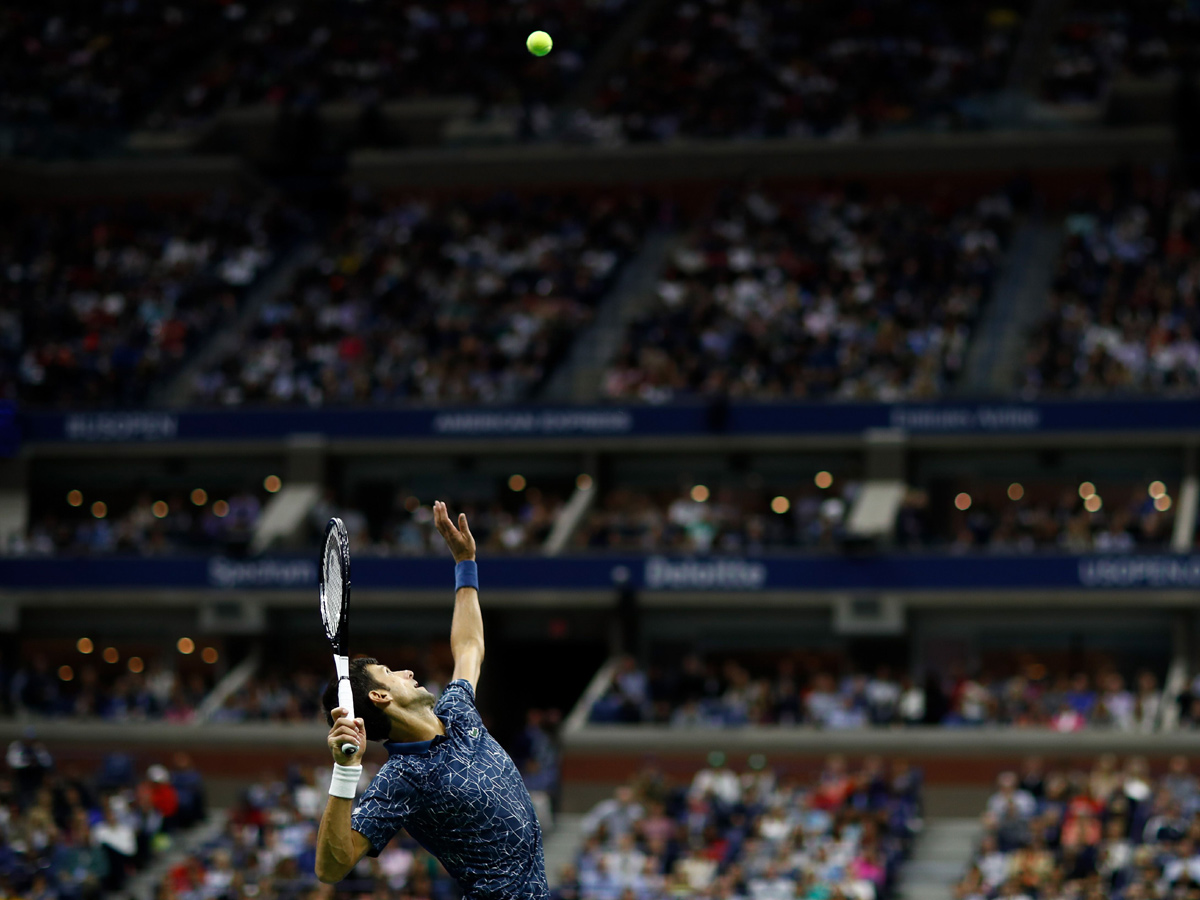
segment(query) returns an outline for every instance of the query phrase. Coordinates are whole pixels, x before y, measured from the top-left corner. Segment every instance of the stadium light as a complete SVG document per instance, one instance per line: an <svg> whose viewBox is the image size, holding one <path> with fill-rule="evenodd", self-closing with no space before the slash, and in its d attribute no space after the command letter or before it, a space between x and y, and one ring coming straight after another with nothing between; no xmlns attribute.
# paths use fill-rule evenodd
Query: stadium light
<svg viewBox="0 0 1200 900"><path fill-rule="evenodd" d="M778 514L786 514L790 508L790 502L787 497L781 495L775 497L771 503L771 507L772 511Z"/></svg>
<svg viewBox="0 0 1200 900"><path fill-rule="evenodd" d="M591 489L593 485L593 480L591 476L585 473L584 473L577 476L575 483L578 490L583 491L587 491Z"/></svg>
<svg viewBox="0 0 1200 900"><path fill-rule="evenodd" d="M1014 482L1008 488L1007 494L1010 499L1017 502L1023 498L1025 491L1023 487L1020 483Z"/></svg>
<svg viewBox="0 0 1200 900"><path fill-rule="evenodd" d="M819 489L827 489L833 484L833 477L829 471L819 471L814 478L814 482Z"/></svg>
<svg viewBox="0 0 1200 900"><path fill-rule="evenodd" d="M207 502L207 492L201 488L196 488L191 493L191 500L195 506L204 506Z"/></svg>
<svg viewBox="0 0 1200 900"><path fill-rule="evenodd" d="M91 654L94 649L93 641L87 637L81 637L77 642L76 646L78 651L83 654Z"/></svg>
<svg viewBox="0 0 1200 900"><path fill-rule="evenodd" d="M1162 481L1156 480L1149 485L1148 491L1149 495L1152 499L1156 500L1168 494L1166 486Z"/></svg>
<svg viewBox="0 0 1200 900"><path fill-rule="evenodd" d="M265 489L271 493L275 493L281 490L282 486L282 481L277 475L269 475L264 480L263 484Z"/></svg>
<svg viewBox="0 0 1200 900"><path fill-rule="evenodd" d="M77 490L72 490L68 492L67 499L68 504L73 507L78 507L82 505L83 501L83 495L81 491Z"/></svg>
<svg viewBox="0 0 1200 900"><path fill-rule="evenodd" d="M1078 489L1079 496L1085 500L1096 494L1096 489L1093 483L1089 481L1082 482Z"/></svg>
<svg viewBox="0 0 1200 900"><path fill-rule="evenodd" d="M527 484L525 477L519 474L513 474L508 480L508 486L512 491L517 492L524 490Z"/></svg>
<svg viewBox="0 0 1200 900"><path fill-rule="evenodd" d="M690 496L695 502L702 503L706 502L710 496L710 491L708 487L702 484L698 484L691 489Z"/></svg>
<svg viewBox="0 0 1200 900"><path fill-rule="evenodd" d="M962 492L957 495L954 502L957 509L964 511L970 508L972 504L972 498L968 493Z"/></svg>
<svg viewBox="0 0 1200 900"><path fill-rule="evenodd" d="M177 642L177 649L181 654L188 655L194 652L195 648L195 642L189 637L181 637Z"/></svg>

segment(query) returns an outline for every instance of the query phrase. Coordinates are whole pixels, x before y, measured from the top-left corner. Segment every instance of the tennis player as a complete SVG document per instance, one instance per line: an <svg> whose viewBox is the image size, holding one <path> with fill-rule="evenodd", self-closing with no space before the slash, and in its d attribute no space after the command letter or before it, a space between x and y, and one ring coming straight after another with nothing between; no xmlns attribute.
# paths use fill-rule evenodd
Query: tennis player
<svg viewBox="0 0 1200 900"><path fill-rule="evenodd" d="M334 883L344 878L365 855L377 856L401 827L437 858L460 884L467 900L543 900L549 896L540 829L529 794L513 761L484 727L474 703L484 650L474 541L463 513L459 515L457 528L449 518L444 502L434 503L434 521L455 557L456 596L450 637L455 666L452 680L437 700L406 670L396 671L372 659L354 659L349 666L357 718L351 721L337 704L336 681L324 694L332 727L326 740L336 765L317 839L316 873L322 882ZM340 747L348 741L363 749L367 740L383 742L389 758L356 802L353 797L362 771L360 752L348 759Z"/></svg>

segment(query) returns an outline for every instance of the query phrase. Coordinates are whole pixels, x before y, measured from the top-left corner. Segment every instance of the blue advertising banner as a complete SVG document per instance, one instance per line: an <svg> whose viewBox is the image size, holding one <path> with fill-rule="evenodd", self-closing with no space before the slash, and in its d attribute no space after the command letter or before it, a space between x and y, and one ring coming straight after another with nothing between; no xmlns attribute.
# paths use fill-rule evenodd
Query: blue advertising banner
<svg viewBox="0 0 1200 900"><path fill-rule="evenodd" d="M1179 590L1200 589L1200 555L1059 556L932 556L928 555L701 558L636 557L599 555L578 557L498 557L480 562L481 590L599 590L626 584L652 592L687 591L759 592L797 590L944 590L1051 589L1074 590L1137 589ZM221 557L0 559L0 586L11 589L235 589L242 590L315 588L318 579L315 557L273 557L240 560ZM361 590L411 590L444 589L453 583L451 563L441 558L360 558L354 560L354 585Z"/></svg>
<svg viewBox="0 0 1200 900"><path fill-rule="evenodd" d="M530 408L386 409L178 411L120 411L20 414L24 440L39 442L123 442L224 441L281 439L293 434L322 434L334 439L457 439L686 436L706 434L755 435L828 435L860 433L868 429L894 428L917 434L1032 434L1042 432L1135 432L1200 430L1200 400L1140 400L1101 402L881 404L761 404ZM0 409L0 442L3 435L3 413Z"/></svg>
<svg viewBox="0 0 1200 900"><path fill-rule="evenodd" d="M10 457L16 455L19 445L20 435L15 407L9 401L0 401L0 458Z"/></svg>

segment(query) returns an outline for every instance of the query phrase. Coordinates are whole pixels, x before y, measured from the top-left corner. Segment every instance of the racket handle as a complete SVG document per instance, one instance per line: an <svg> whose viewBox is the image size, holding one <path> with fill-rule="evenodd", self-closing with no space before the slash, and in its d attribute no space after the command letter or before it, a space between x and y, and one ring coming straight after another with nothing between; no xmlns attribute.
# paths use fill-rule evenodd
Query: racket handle
<svg viewBox="0 0 1200 900"><path fill-rule="evenodd" d="M348 674L348 661L346 657L334 657L338 675L338 704L347 711L347 717L353 720L355 716L353 695ZM341 748L343 753L348 756L353 756L359 749L354 743L344 743Z"/></svg>

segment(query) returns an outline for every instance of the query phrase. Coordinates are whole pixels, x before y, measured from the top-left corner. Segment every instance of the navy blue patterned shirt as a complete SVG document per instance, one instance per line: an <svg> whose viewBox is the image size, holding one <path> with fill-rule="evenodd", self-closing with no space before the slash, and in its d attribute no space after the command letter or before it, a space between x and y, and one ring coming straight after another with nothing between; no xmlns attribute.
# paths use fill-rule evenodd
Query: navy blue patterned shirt
<svg viewBox="0 0 1200 900"><path fill-rule="evenodd" d="M368 855L376 856L402 827L441 862L459 883L469 900L541 900L550 896L545 874L541 832L528 791L513 761L484 727L475 706L473 689L467 680L451 681L433 709L445 726L446 735L414 744L384 743L390 757L355 804L351 825L372 845Z"/></svg>

